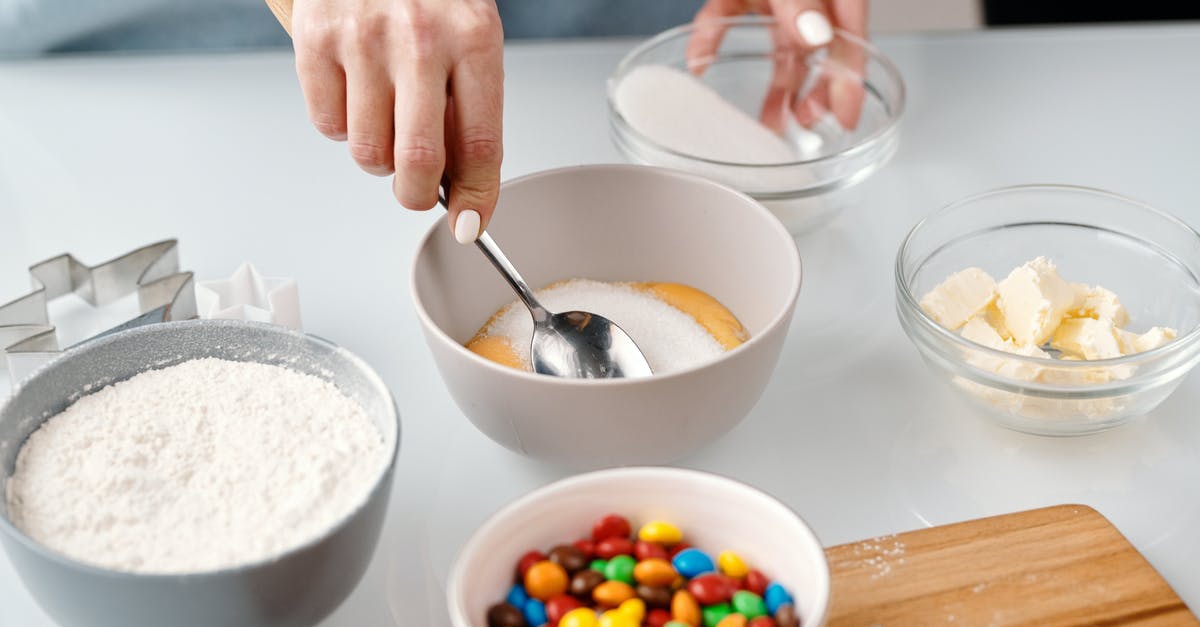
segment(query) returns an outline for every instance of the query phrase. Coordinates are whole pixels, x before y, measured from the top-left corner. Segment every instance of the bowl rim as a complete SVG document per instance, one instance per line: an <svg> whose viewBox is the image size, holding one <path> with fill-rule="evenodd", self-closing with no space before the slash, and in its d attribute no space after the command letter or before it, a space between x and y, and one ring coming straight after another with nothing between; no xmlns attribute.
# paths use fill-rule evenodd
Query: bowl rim
<svg viewBox="0 0 1200 627"><path fill-rule="evenodd" d="M631 466L593 471L569 476L538 487L503 505L478 525L456 554L448 575L446 590L446 602L452 624L473 624L459 603L462 595L461 585L466 567L464 557L471 553L479 553L484 533L527 507L532 503L560 493L573 491L583 484L607 483L614 478L638 477L653 484L665 478L674 478L698 482L708 485L722 484L738 492L760 500L767 506L785 515L797 528L805 543L816 547L819 560L817 587L818 603L810 610L817 619L813 624L822 624L827 616L831 594L831 573L823 545L809 524L794 510L778 498L768 492L726 475L705 471L665 466Z"/></svg>
<svg viewBox="0 0 1200 627"><path fill-rule="evenodd" d="M802 261L794 238L782 223L758 201L743 192L698 175L658 166L631 164L588 164L562 167L538 171L502 182L500 194L509 186L584 170L631 172L679 179L716 188L749 203L748 209L757 213L792 251L788 258L789 271L795 278L784 301L786 305L772 317L763 329L735 348L723 352L715 358L679 370L642 377L602 379L581 379L550 376L504 366L480 356L456 341L434 321L426 309L417 288L417 276L421 263L421 258L441 229L446 228L444 219L436 219L417 244L409 272L409 291L421 324L443 343L452 346L451 350L467 359L504 376L512 376L532 382L571 387L650 385L667 380L689 376L698 371L715 366L765 341L765 337L783 325L790 324L803 281Z"/></svg>
<svg viewBox="0 0 1200 627"><path fill-rule="evenodd" d="M26 548L63 567L75 570L87 575L138 581L200 581L242 575L266 567L313 548L339 532L371 504L394 471L398 457L401 435L400 414L393 395L376 371L364 360L345 348L321 337L269 323L227 319L192 319L139 326L92 338L69 348L54 360L41 366L27 379L26 383L53 369L59 362L100 347L129 340L153 333L167 333L170 329L189 328L201 326L220 326L261 329L281 335L288 335L329 348L345 356L387 400L385 404L396 429L387 464L376 478L366 498L325 531L306 542L270 557L225 568L194 572L169 573L159 572L134 572L112 569L79 560L38 542L13 524L6 509L0 517L0 532L8 535ZM19 389L0 405L0 414L20 393ZM0 486L0 497L7 499L7 486ZM390 490L383 493L383 498L390 498Z"/></svg>
<svg viewBox="0 0 1200 627"><path fill-rule="evenodd" d="M1178 217L1141 201L1109 191L1085 186L1051 183L1035 183L1000 187L960 198L925 216L911 228L903 240L895 257L894 274L897 290L901 297L897 304L915 316L919 324L946 342L964 348L981 351L986 355L1038 366L1049 364L1068 370L1083 370L1140 363L1173 353L1200 340L1200 323L1184 334L1154 349L1114 358L1076 361L1049 359L1006 352L969 340L937 323L920 306L918 300L912 292L904 270L904 256L913 240L927 224L977 201L994 196L1033 191L1060 192L1103 197L1138 207L1151 213L1181 229L1200 244L1200 233ZM1074 391L1114 387L1114 383L1100 383L1072 386L1055 385L1021 381L1022 386L1034 389L1057 390L1061 389ZM1136 374L1126 380L1119 381L1117 387L1126 385L1140 377ZM1005 381L1018 381L1007 377L999 377Z"/></svg>
<svg viewBox="0 0 1200 627"><path fill-rule="evenodd" d="M645 52L669 40L694 30L698 23L693 21L661 32L637 45L620 60L606 81L606 101L610 119L624 132L628 133L636 140L675 157L713 166L762 170L800 166L812 166L852 157L873 148L878 142L896 129L905 112L907 100L907 89L898 67L880 50L867 40L841 28L834 28L835 35L853 43L867 52L868 60L876 60L895 81L898 86L895 109L889 116L888 122L847 148L838 152L809 159L767 163L745 163L711 159L675 150L649 138L627 121L616 106L615 93L619 80L636 61ZM720 24L726 27L743 26L765 26L778 23L774 16L749 14L718 18L704 18L703 24Z"/></svg>

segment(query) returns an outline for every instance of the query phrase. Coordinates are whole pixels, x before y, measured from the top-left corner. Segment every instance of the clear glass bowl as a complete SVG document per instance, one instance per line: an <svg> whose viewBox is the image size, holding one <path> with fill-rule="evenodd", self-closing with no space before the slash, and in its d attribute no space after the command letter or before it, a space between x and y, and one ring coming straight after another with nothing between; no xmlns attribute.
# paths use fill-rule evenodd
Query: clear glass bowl
<svg viewBox="0 0 1200 627"><path fill-rule="evenodd" d="M716 55L688 60L685 49L698 27L691 23L663 32L633 49L618 65L608 81L607 97L611 132L615 145L630 162L664 166L696 173L738 189L769 207L795 235L818 227L858 198L853 188L885 163L894 154L898 141L898 122L905 105L905 90L898 69L868 42L840 30L828 46L809 51L775 45L777 24L772 17L750 15L704 23L704 28L722 28L726 31ZM795 116L787 120L781 134L794 156L779 162L751 163L721 160L713 155L700 156L651 138L654 130L634 127L623 109L628 106L617 95L618 89L633 70L646 65L662 65L691 72L723 98L753 118L759 120L769 89L778 84L776 70L782 68L790 78L782 96L790 111L793 105L806 111L803 126ZM830 90L857 92L863 96L861 112L853 129L844 129L832 112L816 115L832 108ZM695 128L697 136L712 130Z"/></svg>
<svg viewBox="0 0 1200 627"><path fill-rule="evenodd" d="M1064 436L1099 432L1150 412L1169 396L1200 357L1200 234L1179 219L1128 198L1098 190L1068 186L1034 185L1000 189L963 199L925 218L910 232L900 248L896 263L897 307L900 323L927 363L966 399L1007 427L1034 434ZM1130 313L1129 331L1143 332L1153 326L1169 326L1179 331L1176 339L1154 350L1119 358L1089 361L1068 361L1016 355L975 344L940 326L919 307L919 298L952 273L976 265L999 280L1023 263L1039 255L1053 259L1065 280L1104 286L1117 294Z"/></svg>

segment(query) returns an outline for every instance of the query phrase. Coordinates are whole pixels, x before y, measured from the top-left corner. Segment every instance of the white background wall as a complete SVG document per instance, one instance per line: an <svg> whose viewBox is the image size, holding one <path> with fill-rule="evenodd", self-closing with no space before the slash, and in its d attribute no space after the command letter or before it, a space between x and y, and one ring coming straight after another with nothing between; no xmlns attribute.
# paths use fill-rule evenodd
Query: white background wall
<svg viewBox="0 0 1200 627"><path fill-rule="evenodd" d="M955 30L979 28L982 24L982 11L978 0L870 0L869 9L869 28L871 33L880 33L904 31Z"/></svg>

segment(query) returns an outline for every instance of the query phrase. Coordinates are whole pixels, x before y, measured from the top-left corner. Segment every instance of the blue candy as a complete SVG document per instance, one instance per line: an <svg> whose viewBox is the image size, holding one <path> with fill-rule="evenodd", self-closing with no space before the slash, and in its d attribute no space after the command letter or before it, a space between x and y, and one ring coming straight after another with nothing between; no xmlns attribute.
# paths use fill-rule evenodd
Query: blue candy
<svg viewBox="0 0 1200 627"><path fill-rule="evenodd" d="M547 623L548 619L544 604L540 600L529 598L524 605L523 612L526 619L530 626L538 627Z"/></svg>
<svg viewBox="0 0 1200 627"><path fill-rule="evenodd" d="M677 572L684 577L690 579L702 574L715 571L715 564L711 557L702 551L694 548L688 548L676 554L672 561L672 565Z"/></svg>
<svg viewBox="0 0 1200 627"><path fill-rule="evenodd" d="M766 589L764 595L764 600L767 606L768 611L772 616L778 611L779 607L785 604L794 604L793 598L789 593L782 585L772 582Z"/></svg>
<svg viewBox="0 0 1200 627"><path fill-rule="evenodd" d="M506 598L507 603L517 608L524 608L527 602L530 598L523 586L520 584L514 584L510 590Z"/></svg>

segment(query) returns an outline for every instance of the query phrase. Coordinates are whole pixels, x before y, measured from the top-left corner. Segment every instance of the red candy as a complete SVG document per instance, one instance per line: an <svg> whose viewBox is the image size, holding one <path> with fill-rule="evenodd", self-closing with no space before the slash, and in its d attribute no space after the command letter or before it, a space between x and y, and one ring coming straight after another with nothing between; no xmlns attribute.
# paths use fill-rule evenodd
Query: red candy
<svg viewBox="0 0 1200 627"><path fill-rule="evenodd" d="M643 623L643 627L662 627L671 620L670 612L664 609L658 608L649 611L645 617ZM769 627L775 627L773 621Z"/></svg>
<svg viewBox="0 0 1200 627"><path fill-rule="evenodd" d="M764 574L757 570L751 568L743 580L745 589L758 595L763 596L769 584L769 581Z"/></svg>
<svg viewBox="0 0 1200 627"><path fill-rule="evenodd" d="M632 535L632 529L628 520L624 517L614 514L610 514L597 521L593 527L592 535L593 539L598 542L610 538L622 538L627 540Z"/></svg>
<svg viewBox="0 0 1200 627"><path fill-rule="evenodd" d="M773 618L766 616L760 616L749 621L746 627L776 627L776 623Z"/></svg>
<svg viewBox="0 0 1200 627"><path fill-rule="evenodd" d="M610 537L596 543L595 548L595 553L596 557L607 560L619 555L632 555L634 549L633 544L627 537Z"/></svg>
<svg viewBox="0 0 1200 627"><path fill-rule="evenodd" d="M736 589L730 585L726 578L718 574L710 573L693 578L686 585L687 591L703 606L713 605L729 601Z"/></svg>
<svg viewBox="0 0 1200 627"><path fill-rule="evenodd" d="M557 625L563 616L570 611L577 608L583 607L582 603L574 597L566 594L562 594L549 599L545 604L545 610L550 625Z"/></svg>
<svg viewBox="0 0 1200 627"><path fill-rule="evenodd" d="M580 539L573 543L574 546L584 553L586 557L591 558L595 556L595 543L592 539Z"/></svg>
<svg viewBox="0 0 1200 627"><path fill-rule="evenodd" d="M691 544L684 542L680 542L672 547L669 552L669 557L673 559L676 554L688 548L692 548Z"/></svg>
<svg viewBox="0 0 1200 627"><path fill-rule="evenodd" d="M746 585L744 579L740 579L725 575L718 575L725 580L732 593L741 590L746 590Z"/></svg>
<svg viewBox="0 0 1200 627"><path fill-rule="evenodd" d="M519 577L523 578L525 574L533 564L547 559L547 556L543 553L536 550L532 550L523 555L518 562L517 569Z"/></svg>
<svg viewBox="0 0 1200 627"><path fill-rule="evenodd" d="M659 558L669 561L669 555L665 548L656 543L639 540L634 544L634 556L639 562L653 558Z"/></svg>

